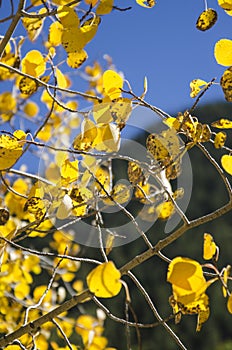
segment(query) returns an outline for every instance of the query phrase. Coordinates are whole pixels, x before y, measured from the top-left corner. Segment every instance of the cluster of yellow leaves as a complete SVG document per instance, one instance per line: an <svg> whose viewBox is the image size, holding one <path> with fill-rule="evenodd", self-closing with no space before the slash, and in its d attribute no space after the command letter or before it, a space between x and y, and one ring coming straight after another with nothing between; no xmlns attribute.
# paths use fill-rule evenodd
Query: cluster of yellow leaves
<svg viewBox="0 0 232 350"><path fill-rule="evenodd" d="M176 322L180 322L180 314L198 314L197 329L195 330L200 331L202 324L208 319L210 311L209 306L208 297L205 292L209 284L205 279L203 275L203 271L201 265L196 261L188 258L182 257L175 257L171 262L168 268L167 281L172 284L172 288L173 294L170 298L170 303L176 316Z"/></svg>
<svg viewBox="0 0 232 350"><path fill-rule="evenodd" d="M100 18L96 15L81 24L79 19L74 9L68 6L64 5L58 7L57 12L58 17L60 22L55 22L51 24L49 31L49 36L48 41L50 45L55 46L62 44L68 55L67 59L67 63L70 67L74 68L78 68L84 63L88 56L84 48L93 38L97 32L98 26L100 23Z"/></svg>
<svg viewBox="0 0 232 350"><path fill-rule="evenodd" d="M102 334L104 330L104 323L105 315L101 310L97 310L97 317L92 316L88 315L83 315L79 316L76 322L76 332L81 336L85 349L92 350L115 350L117 349L111 347L107 347L108 341Z"/></svg>

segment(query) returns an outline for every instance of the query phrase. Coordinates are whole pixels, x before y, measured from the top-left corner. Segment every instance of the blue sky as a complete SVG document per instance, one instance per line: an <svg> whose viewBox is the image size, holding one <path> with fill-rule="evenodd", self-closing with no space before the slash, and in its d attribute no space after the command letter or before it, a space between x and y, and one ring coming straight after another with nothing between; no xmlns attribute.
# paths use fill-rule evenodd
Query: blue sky
<svg viewBox="0 0 232 350"><path fill-rule="evenodd" d="M218 5L216 0L208 0L208 7L218 11L218 20L214 27L205 32L201 32L195 28L196 21L201 12L205 9L204 0L158 0L154 8L150 9L143 8L136 4L136 0L115 0L115 4L121 7L133 6L131 10L126 12L115 11L110 15L104 16L96 37L87 47L89 55L98 60L105 52L112 57L117 69L122 71L130 82L136 93L140 94L143 88L143 77L147 76L149 90L146 99L151 103L166 111L171 112L190 107L193 102L189 95L189 82L195 78L200 78L208 81L215 77L219 80L225 68L217 64L213 55L214 46L217 40L224 38L232 38L232 17L228 16ZM212 87L204 97L201 103L218 100L224 101L223 91L218 87Z"/></svg>

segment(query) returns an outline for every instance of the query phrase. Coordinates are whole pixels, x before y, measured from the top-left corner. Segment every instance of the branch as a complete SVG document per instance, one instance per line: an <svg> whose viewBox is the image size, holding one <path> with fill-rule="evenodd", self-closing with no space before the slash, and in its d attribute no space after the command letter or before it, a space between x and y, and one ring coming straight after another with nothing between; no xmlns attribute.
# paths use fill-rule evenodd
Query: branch
<svg viewBox="0 0 232 350"><path fill-rule="evenodd" d="M65 302L61 305L44 315L31 322L27 323L25 326L21 326L20 328L13 332L5 336L0 339L0 347L3 348L14 341L14 340L19 338L25 334L28 333L34 333L45 323L51 321L60 314L64 312L69 310L74 307L78 304L83 302L87 299L93 299L93 294L88 290L84 290L81 294L77 295L75 295L70 299Z"/></svg>
<svg viewBox="0 0 232 350"><path fill-rule="evenodd" d="M0 58L2 58L3 53L6 46L12 36L17 25L20 20L21 16L21 12L24 7L25 3L25 0L20 0L19 3L19 5L16 13L13 17L12 21L8 29L1 42L0 43Z"/></svg>

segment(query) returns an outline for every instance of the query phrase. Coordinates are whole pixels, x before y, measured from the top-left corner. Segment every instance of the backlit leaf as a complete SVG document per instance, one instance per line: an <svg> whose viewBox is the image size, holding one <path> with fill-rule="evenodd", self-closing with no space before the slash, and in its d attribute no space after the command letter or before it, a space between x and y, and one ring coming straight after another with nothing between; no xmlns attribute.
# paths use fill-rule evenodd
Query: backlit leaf
<svg viewBox="0 0 232 350"><path fill-rule="evenodd" d="M218 149L223 147L225 143L227 136L225 132L219 132L215 135L214 142L214 147Z"/></svg>
<svg viewBox="0 0 232 350"><path fill-rule="evenodd" d="M222 279L223 277L223 283L222 288L223 296L226 297L227 297L228 287L227 289L228 278L230 275L231 267L232 266L228 265L223 269Z"/></svg>
<svg viewBox="0 0 232 350"><path fill-rule="evenodd" d="M58 7L57 12L57 16L59 19L62 25L66 28L74 27L78 28L80 23L79 19L74 9L68 6L64 6L66 5Z"/></svg>
<svg viewBox="0 0 232 350"><path fill-rule="evenodd" d="M215 44L214 51L214 55L216 60L218 64L220 64L224 66L231 66L232 64L232 40L226 39L221 39Z"/></svg>
<svg viewBox="0 0 232 350"><path fill-rule="evenodd" d="M229 129L231 128L232 130L232 121L227 119L223 119L223 118L219 120L211 123L211 127L212 126L216 128L223 129Z"/></svg>
<svg viewBox="0 0 232 350"><path fill-rule="evenodd" d="M0 135L0 170L8 169L9 168L14 165L14 164L21 155L23 151L23 143L19 141L14 137L12 137L8 135L4 134Z"/></svg>
<svg viewBox="0 0 232 350"><path fill-rule="evenodd" d="M171 201L167 201L160 204L156 207L156 211L159 219L167 220L167 219L173 215L175 211L175 207L173 203Z"/></svg>
<svg viewBox="0 0 232 350"><path fill-rule="evenodd" d="M196 28L202 31L208 30L209 29L216 23L217 19L217 12L214 10L210 8L208 8L208 9L202 12L198 18L196 24Z"/></svg>
<svg viewBox="0 0 232 350"><path fill-rule="evenodd" d="M72 161L68 160L70 159L65 159L61 166L60 171L61 176L64 183L69 184L77 180L79 172L78 169L78 160Z"/></svg>
<svg viewBox="0 0 232 350"><path fill-rule="evenodd" d="M188 258L182 257L175 257L171 262L168 268L167 281L172 284L173 292L176 301L186 304L190 303L197 299L203 293L204 293L207 287L207 283L203 275L203 271L201 265L196 261Z"/></svg>
<svg viewBox="0 0 232 350"><path fill-rule="evenodd" d="M49 28L49 34L48 39L49 43L53 46L57 46L61 44L62 40L63 26L60 22L56 21L51 24Z"/></svg>
<svg viewBox="0 0 232 350"><path fill-rule="evenodd" d="M116 152L119 150L120 146L120 133L119 129L115 124L109 123L107 124L99 124L97 130L97 136L94 141L94 148L99 151L108 152Z"/></svg>
<svg viewBox="0 0 232 350"><path fill-rule="evenodd" d="M195 79L190 82L190 87L191 91L190 93L190 97L195 98L202 89L203 88L207 85L207 82L203 80L199 79Z"/></svg>
<svg viewBox="0 0 232 350"><path fill-rule="evenodd" d="M22 77L18 82L18 86L21 93L25 95L31 95L37 91L38 87L38 83L35 81L27 77Z"/></svg>
<svg viewBox="0 0 232 350"><path fill-rule="evenodd" d="M232 102L232 67L231 67L224 71L224 72L221 78L220 83L221 86L223 90L225 97L225 98L228 102Z"/></svg>
<svg viewBox="0 0 232 350"><path fill-rule="evenodd" d="M30 75L34 77L38 77L44 74L46 68L46 64L45 60L40 51L36 50L32 50L28 52L22 60L21 62L22 68L22 72Z"/></svg>
<svg viewBox="0 0 232 350"><path fill-rule="evenodd" d="M88 57L88 56L85 50L80 50L76 52L72 52L68 53L67 62L67 63L71 68L75 68L76 69L80 67L86 60Z"/></svg>
<svg viewBox="0 0 232 350"><path fill-rule="evenodd" d="M22 20L23 25L27 31L28 36L31 41L33 41L37 38L40 33L42 29L43 23L45 18L37 18L23 17ZM40 14L46 13L46 9L44 8L43 8L39 11L39 15ZM36 12L32 12L29 14L36 14Z"/></svg>
<svg viewBox="0 0 232 350"><path fill-rule="evenodd" d="M93 146L93 144L97 136L97 128L95 124L90 120L88 119L84 119L81 125L81 133L74 139L73 144L73 148L77 150L84 151L86 151L92 148Z"/></svg>
<svg viewBox="0 0 232 350"><path fill-rule="evenodd" d="M147 8L152 8L155 4L155 0L136 0L137 3L141 6Z"/></svg>
<svg viewBox="0 0 232 350"><path fill-rule="evenodd" d="M119 74L112 70L109 70L105 71L102 78L103 80L103 90L105 95L109 96L111 100L118 98L121 96L121 90L123 86L123 80L121 76Z"/></svg>
<svg viewBox="0 0 232 350"><path fill-rule="evenodd" d="M121 285L120 279L121 275L119 270L117 269L112 261L107 262L103 263L102 264L98 266L89 273L87 277L87 283L89 290L93 293L98 297L105 298L109 298L115 296L120 292L122 284Z"/></svg>
<svg viewBox="0 0 232 350"><path fill-rule="evenodd" d="M208 233L204 233L204 238L203 253L203 257L205 260L209 260L213 258L215 255L217 251L217 247L212 236Z"/></svg>
<svg viewBox="0 0 232 350"><path fill-rule="evenodd" d="M227 302L227 308L230 314L231 313L232 315L232 294L230 294L230 295Z"/></svg>
<svg viewBox="0 0 232 350"><path fill-rule="evenodd" d="M232 155L223 155L221 158L221 164L224 170L231 175L232 175Z"/></svg>
<svg viewBox="0 0 232 350"><path fill-rule="evenodd" d="M30 101L32 102L27 102L24 106L23 110L25 114L29 117L33 117L37 115L39 110L38 105L34 102Z"/></svg>
<svg viewBox="0 0 232 350"><path fill-rule="evenodd" d="M101 15L109 14L112 10L114 2L114 0L100 0L99 4L96 10L96 14Z"/></svg>
<svg viewBox="0 0 232 350"><path fill-rule="evenodd" d="M225 10L232 10L232 0L218 0L218 2L219 6L220 6Z"/></svg>

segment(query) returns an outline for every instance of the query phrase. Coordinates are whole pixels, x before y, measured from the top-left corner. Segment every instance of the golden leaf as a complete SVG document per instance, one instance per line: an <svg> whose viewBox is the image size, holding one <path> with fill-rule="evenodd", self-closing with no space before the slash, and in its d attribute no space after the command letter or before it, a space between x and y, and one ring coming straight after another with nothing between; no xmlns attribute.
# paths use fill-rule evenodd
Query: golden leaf
<svg viewBox="0 0 232 350"><path fill-rule="evenodd" d="M225 98L228 102L232 102L232 67L231 67L224 71L224 72L221 78L220 83L221 86L223 90L225 97Z"/></svg>
<svg viewBox="0 0 232 350"><path fill-rule="evenodd" d="M232 155L223 155L221 158L221 164L223 168L228 174L232 175Z"/></svg>
<svg viewBox="0 0 232 350"><path fill-rule="evenodd" d="M222 39L217 42L216 43L214 49L214 55L216 60L218 64L225 66L231 66L232 64L232 40L226 39Z"/></svg>
<svg viewBox="0 0 232 350"><path fill-rule="evenodd" d="M103 298L109 298L115 296L120 292L122 285L120 281L120 279L121 275L119 270L117 269L112 261L108 261L110 262L101 263L103 264L99 265L88 274L87 279L87 284L90 291L95 294L95 296Z"/></svg>
<svg viewBox="0 0 232 350"><path fill-rule="evenodd" d="M219 120L211 123L212 126L216 128L223 129L228 129L232 128L232 121L227 119L223 119L223 118Z"/></svg>
<svg viewBox="0 0 232 350"><path fill-rule="evenodd" d="M204 233L204 237L203 254L203 258L206 260L211 260L215 255L217 251L217 246L214 241L213 236L208 233Z"/></svg>
<svg viewBox="0 0 232 350"><path fill-rule="evenodd" d="M214 147L218 149L223 147L225 143L227 136L228 135L224 132L219 132L215 135L214 142Z"/></svg>
<svg viewBox="0 0 232 350"><path fill-rule="evenodd" d="M202 31L208 30L209 29L216 23L217 19L217 12L214 10L210 8L208 8L208 9L202 12L198 18L196 24L196 28Z"/></svg>

